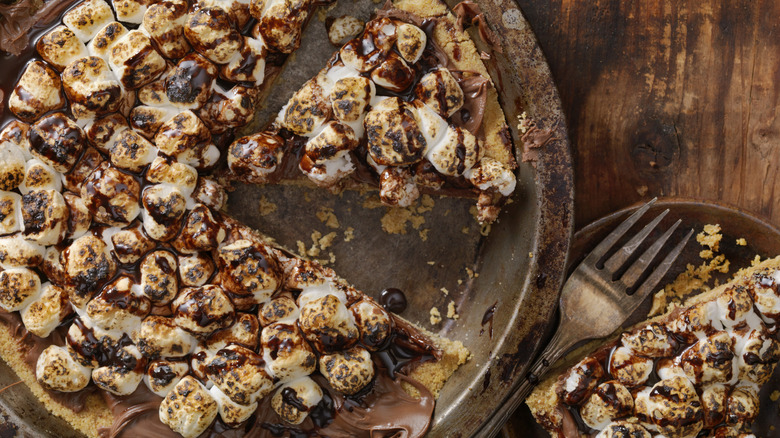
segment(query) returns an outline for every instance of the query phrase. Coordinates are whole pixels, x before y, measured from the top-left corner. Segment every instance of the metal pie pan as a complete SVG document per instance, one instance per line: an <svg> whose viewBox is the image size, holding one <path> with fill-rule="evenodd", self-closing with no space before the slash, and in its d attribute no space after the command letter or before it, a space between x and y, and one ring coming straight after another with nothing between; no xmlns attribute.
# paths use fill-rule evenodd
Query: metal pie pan
<svg viewBox="0 0 780 438"><path fill-rule="evenodd" d="M348 192L338 195L294 184L269 187L238 185L229 197L228 212L239 220L276 239L280 244L295 250L301 244L311 249L314 237L337 233L330 244L314 258L334 261L328 265L364 292L377 298L383 288L394 287L404 291L410 304L402 316L440 335L462 341L473 355L451 378L440 393L429 437L464 437L476 434L511 392L537 348L554 312L572 232L573 180L570 151L561 104L543 54L517 5L510 0L477 0L504 49L500 54L474 37L479 49L492 56L486 63L497 88L516 146L521 144L515 125L518 116L524 112L543 129L551 129L553 139L544 147L536 163L519 163L517 192L485 237L470 211L474 199L434 198L434 207L410 211L405 234L390 234L381 230L388 211L385 207L371 208L372 193ZM286 64L256 120L266 123L300 85L314 75L337 48L327 41L325 18L351 15L366 20L379 5L365 0L339 2L332 10L316 12L304 34L302 46ZM79 436L66 423L48 413L24 385L16 385L0 393L0 413L6 420L8 436ZM9 385L18 379L4 363L0 363L0 385ZM436 307L444 317L442 323L430 325L430 308ZM446 318L449 302L453 301L459 319ZM329 227L323 219L334 215L339 227ZM483 319L490 308L496 308L491 321L483 324Z"/></svg>

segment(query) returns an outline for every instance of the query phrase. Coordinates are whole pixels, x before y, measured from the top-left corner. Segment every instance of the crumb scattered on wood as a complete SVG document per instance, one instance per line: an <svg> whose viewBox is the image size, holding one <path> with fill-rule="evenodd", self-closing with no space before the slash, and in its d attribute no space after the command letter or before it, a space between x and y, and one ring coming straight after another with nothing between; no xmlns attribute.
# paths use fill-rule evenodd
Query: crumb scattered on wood
<svg viewBox="0 0 780 438"><path fill-rule="evenodd" d="M334 208L324 207L324 206L319 208L315 216L328 227L331 228L336 229L340 227L339 221L334 212Z"/></svg>
<svg viewBox="0 0 780 438"><path fill-rule="evenodd" d="M354 228L352 227L348 227L344 232L344 240L345 242L349 242L354 239Z"/></svg>
<svg viewBox="0 0 780 438"><path fill-rule="evenodd" d="M450 301L448 305L448 307L447 318L456 320L460 318L456 310L455 302L454 301Z"/></svg>
<svg viewBox="0 0 780 438"><path fill-rule="evenodd" d="M747 246L747 242L745 238L739 238L736 240L736 244L740 246Z"/></svg>
<svg viewBox="0 0 780 438"><path fill-rule="evenodd" d="M259 201L258 209L260 216L265 216L273 213L277 211L278 207L274 202L269 201L265 195L262 195Z"/></svg>
<svg viewBox="0 0 780 438"><path fill-rule="evenodd" d="M439 311L437 307L432 307L430 310L430 322L432 325L436 325L442 321L441 313Z"/></svg>
<svg viewBox="0 0 780 438"><path fill-rule="evenodd" d="M444 287L443 286L440 290L446 297L449 293L448 289Z"/></svg>

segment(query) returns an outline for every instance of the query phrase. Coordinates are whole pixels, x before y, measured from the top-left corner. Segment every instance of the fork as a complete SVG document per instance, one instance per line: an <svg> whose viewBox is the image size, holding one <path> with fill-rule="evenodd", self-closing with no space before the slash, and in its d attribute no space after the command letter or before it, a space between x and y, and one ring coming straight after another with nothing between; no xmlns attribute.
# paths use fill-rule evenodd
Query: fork
<svg viewBox="0 0 780 438"><path fill-rule="evenodd" d="M693 228L655 268L651 270L652 262L681 223L679 219L641 254L623 273L625 267L641 245L669 212L668 208L658 215L627 243L607 259L608 254L618 241L649 209L658 198L654 198L636 211L605 238L578 266L563 286L559 301L560 323L550 342L530 369L524 382L491 419L478 435L488 437L495 436L505 421L525 399L551 366L575 345L582 341L607 337L617 330L655 288L677 258L693 234Z"/></svg>

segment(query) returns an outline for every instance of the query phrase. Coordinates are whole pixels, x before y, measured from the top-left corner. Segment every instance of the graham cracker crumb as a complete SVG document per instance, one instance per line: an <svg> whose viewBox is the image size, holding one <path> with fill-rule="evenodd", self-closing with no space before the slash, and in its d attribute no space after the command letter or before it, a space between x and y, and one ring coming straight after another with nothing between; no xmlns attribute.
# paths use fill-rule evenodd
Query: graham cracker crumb
<svg viewBox="0 0 780 438"><path fill-rule="evenodd" d="M469 234L470 229L469 228L468 226L464 226L461 230L462 233L465 234Z"/></svg>
<svg viewBox="0 0 780 438"><path fill-rule="evenodd" d="M707 249L705 250L700 251L699 256L700 258L705 259L710 259L713 257L713 253L712 250Z"/></svg>
<svg viewBox="0 0 780 438"><path fill-rule="evenodd" d="M374 195L365 199L362 204L362 207L366 209L373 209L377 208L384 207L379 197L375 195Z"/></svg>
<svg viewBox="0 0 780 438"><path fill-rule="evenodd" d="M447 318L456 320L459 319L459 315L457 313L455 303L454 301L450 301L448 305L448 307Z"/></svg>
<svg viewBox="0 0 780 438"><path fill-rule="evenodd" d="M420 205L416 209L417 214L421 214L432 210L435 204L433 199L429 194L424 194L420 199Z"/></svg>
<svg viewBox="0 0 780 438"><path fill-rule="evenodd" d="M437 307L432 307L430 310L430 324L435 325L441 322L442 318L440 313Z"/></svg>
<svg viewBox="0 0 780 438"><path fill-rule="evenodd" d="M467 274L470 279L472 279L476 277L475 273L471 268L467 267L465 269Z"/></svg>
<svg viewBox="0 0 780 438"><path fill-rule="evenodd" d="M305 202L311 202L312 200L311 196L310 196L309 192L305 192L304 194L304 198Z"/></svg>
<svg viewBox="0 0 780 438"><path fill-rule="evenodd" d="M711 225L713 224L708 224L704 226L703 231L696 236L697 241L703 246L707 247L714 252L719 251L719 244L722 238L722 234L720 234L721 228L719 224Z"/></svg>
<svg viewBox="0 0 780 438"><path fill-rule="evenodd" d="M462 279L458 279L457 282L458 285L462 285L463 282Z"/></svg>
<svg viewBox="0 0 780 438"><path fill-rule="evenodd" d="M756 255L752 261L751 262L751 266L755 266L761 263L761 259L759 255Z"/></svg>
<svg viewBox="0 0 780 438"><path fill-rule="evenodd" d="M780 400L780 391L776 390L774 390L770 395L770 399L772 402L776 402L779 398Z"/></svg>
<svg viewBox="0 0 780 438"><path fill-rule="evenodd" d="M278 207L274 202L269 201L264 194L260 199L258 206L258 211L261 216L265 216L273 213L277 211Z"/></svg>
<svg viewBox="0 0 780 438"><path fill-rule="evenodd" d="M324 207L324 206L319 208L315 216L328 227L331 228L336 229L340 227L339 221L334 212L334 208Z"/></svg>
<svg viewBox="0 0 780 438"><path fill-rule="evenodd" d="M297 243L297 249L299 254L301 255L305 255L307 252L306 245L301 241L299 240L295 243Z"/></svg>
<svg viewBox="0 0 780 438"><path fill-rule="evenodd" d="M422 241L427 241L428 237L428 232L429 234L430 229L424 229L419 231L419 234Z"/></svg>
<svg viewBox="0 0 780 438"><path fill-rule="evenodd" d="M482 224L480 230L480 234L483 236L488 236L492 228L492 224Z"/></svg>
<svg viewBox="0 0 780 438"><path fill-rule="evenodd" d="M345 242L349 242L354 239L354 229L353 227L349 227L345 230L344 235L344 240Z"/></svg>
<svg viewBox="0 0 780 438"><path fill-rule="evenodd" d="M337 233L335 232L331 232L320 238L318 242L320 247L320 249L324 250L331 246L333 241L337 237Z"/></svg>
<svg viewBox="0 0 780 438"><path fill-rule="evenodd" d="M329 260L331 264L336 262L336 257L334 253L333 252L329 252L330 260Z"/></svg>
<svg viewBox="0 0 780 438"><path fill-rule="evenodd" d="M435 261L428 261L427 264L431 266L435 265Z"/></svg>
<svg viewBox="0 0 780 438"><path fill-rule="evenodd" d="M440 290L446 297L449 293L448 289L444 287L443 286Z"/></svg>
<svg viewBox="0 0 780 438"><path fill-rule="evenodd" d="M534 254L533 256L533 252L529 252L528 255L529 258L533 258Z"/></svg>
<svg viewBox="0 0 780 438"><path fill-rule="evenodd" d="M519 133L525 134L528 130L529 129L528 124L529 123L528 116L526 112L522 112L521 114L517 116L518 123L517 126L517 130L521 132Z"/></svg>
<svg viewBox="0 0 780 438"><path fill-rule="evenodd" d="M745 238L739 238L736 240L736 244L740 246L747 246L747 242Z"/></svg>
<svg viewBox="0 0 780 438"><path fill-rule="evenodd" d="M415 207L408 207L406 208L388 208L386 213L381 219L382 229L389 234L407 234L407 223L411 225L414 230L419 230L426 221L423 216L415 213Z"/></svg>

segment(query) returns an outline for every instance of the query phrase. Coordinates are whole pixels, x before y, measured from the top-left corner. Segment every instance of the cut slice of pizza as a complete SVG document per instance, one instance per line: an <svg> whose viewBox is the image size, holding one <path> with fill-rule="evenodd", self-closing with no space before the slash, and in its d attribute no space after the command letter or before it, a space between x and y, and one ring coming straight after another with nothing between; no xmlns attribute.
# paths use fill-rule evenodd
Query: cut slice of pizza
<svg viewBox="0 0 780 438"><path fill-rule="evenodd" d="M14 117L0 132L0 322L0 354L45 406L88 436L226 436L296 434L364 437L379 429L415 436L425 435L431 420L435 395L468 354L462 344L431 335L389 312L328 269L286 251L221 213L228 196L215 177L234 134L254 117L256 105L285 56L296 48L313 2L221 0L184 1L88 0L78 3L36 42L37 56L26 65L9 95L7 108ZM463 44L462 56L477 56L443 5L427 1L430 29L453 31L447 48ZM420 4L407 3L405 12L386 10L378 21L388 33L387 22L423 37ZM466 133L430 116L445 129Z"/></svg>
<svg viewBox="0 0 780 438"><path fill-rule="evenodd" d="M683 305L666 314L641 323L585 357L576 364L545 380L526 401L537 421L554 436L569 438L594 435L600 438L665 436L671 438L718 437L750 437L750 426L759 413L758 392L771 376L780 358L780 346L775 338L780 309L780 256L738 272L732 281L690 299Z"/></svg>
<svg viewBox="0 0 780 438"><path fill-rule="evenodd" d="M368 184L379 188L381 201L388 206L409 206L423 193L477 198L479 221L489 223L495 220L501 207L516 187L516 164L505 118L492 83L473 43L457 26L453 16L441 3L415 0L404 0L385 6L366 26L362 34L346 43L317 75L302 86L291 98L267 130L237 139L228 149L229 178L252 183L273 183L305 176L315 184L334 191Z"/></svg>

